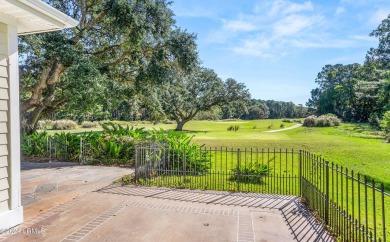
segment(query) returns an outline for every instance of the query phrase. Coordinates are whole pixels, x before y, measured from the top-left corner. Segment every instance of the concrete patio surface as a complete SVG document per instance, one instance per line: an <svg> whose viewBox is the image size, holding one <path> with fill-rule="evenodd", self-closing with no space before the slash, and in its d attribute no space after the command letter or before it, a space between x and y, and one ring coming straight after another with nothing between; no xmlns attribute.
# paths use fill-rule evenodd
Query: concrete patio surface
<svg viewBox="0 0 390 242"><path fill-rule="evenodd" d="M69 163L48 163L42 164L24 163L22 167L22 197L25 221L22 225L0 234L0 241L257 241L261 242L286 241L333 241L298 198L291 196L260 194L219 192L215 191L181 190L167 188L124 186L112 183L118 178L133 171L127 168L92 166L81 166Z"/></svg>

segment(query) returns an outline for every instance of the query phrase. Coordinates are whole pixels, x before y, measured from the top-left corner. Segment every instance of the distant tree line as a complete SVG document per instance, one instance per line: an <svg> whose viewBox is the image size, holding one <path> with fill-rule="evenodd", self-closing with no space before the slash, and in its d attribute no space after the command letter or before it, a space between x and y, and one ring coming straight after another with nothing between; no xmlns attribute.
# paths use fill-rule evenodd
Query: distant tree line
<svg viewBox="0 0 390 242"><path fill-rule="evenodd" d="M310 115L308 108L300 104L298 105L291 102L276 101L272 100L249 99L239 103L236 101L235 106L229 103L224 105L217 105L206 110L199 110L194 117L194 119L201 120L243 119L245 120L266 119L295 118L303 118ZM95 109L90 112L81 112L76 109L68 110L63 110L52 115L52 118L57 119L71 119L76 120L80 123L85 120L95 121L104 120L140 121L144 120L160 122L168 121L169 118L163 113L156 111L156 107L141 100L133 99L130 102L128 101L119 102L116 107L107 108L107 105L97 105Z"/></svg>
<svg viewBox="0 0 390 242"><path fill-rule="evenodd" d="M202 120L209 120L232 119L242 119L246 120L265 119L295 118L302 118L306 117L310 115L308 108L303 106L302 104L297 105L291 102L268 100L266 101L258 99L251 99L245 103L241 103L239 106L230 104L215 108L206 112L201 112L197 117L197 119Z"/></svg>
<svg viewBox="0 0 390 242"><path fill-rule="evenodd" d="M266 101L258 99L250 99L247 103L243 103L240 105L232 104L221 107L219 119L231 119L237 118L249 120L260 119L269 119L292 118L301 118L309 116L308 109L300 104L298 105L291 102L268 100Z"/></svg>
<svg viewBox="0 0 390 242"><path fill-rule="evenodd" d="M379 39L379 44L376 48L372 48L367 52L365 61L363 65L357 64L352 64L344 65L340 64L324 66L315 81L319 86L311 91L311 97L306 105L313 110L315 114L320 115L330 113L335 114L344 121L357 122L370 122L374 127L379 127L380 121L386 112L390 110L390 14L370 35Z"/></svg>

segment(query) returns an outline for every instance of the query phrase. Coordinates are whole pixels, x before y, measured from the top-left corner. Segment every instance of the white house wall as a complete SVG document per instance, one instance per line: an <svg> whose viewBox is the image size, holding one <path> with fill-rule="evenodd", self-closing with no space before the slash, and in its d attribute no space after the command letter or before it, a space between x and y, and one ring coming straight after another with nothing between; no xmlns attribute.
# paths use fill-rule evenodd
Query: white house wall
<svg viewBox="0 0 390 242"><path fill-rule="evenodd" d="M8 229L23 222L23 209L21 205L20 182L20 133L19 110L19 84L18 61L18 49L17 30L16 26L5 23L0 21L0 230ZM10 17L6 20L12 20Z"/></svg>
<svg viewBox="0 0 390 242"><path fill-rule="evenodd" d="M8 117L8 103L9 99L8 90L8 48L7 41L8 37L7 30L7 25L0 23L0 213L2 213L9 210L9 181L8 166L9 162L8 147L8 127L7 123Z"/></svg>

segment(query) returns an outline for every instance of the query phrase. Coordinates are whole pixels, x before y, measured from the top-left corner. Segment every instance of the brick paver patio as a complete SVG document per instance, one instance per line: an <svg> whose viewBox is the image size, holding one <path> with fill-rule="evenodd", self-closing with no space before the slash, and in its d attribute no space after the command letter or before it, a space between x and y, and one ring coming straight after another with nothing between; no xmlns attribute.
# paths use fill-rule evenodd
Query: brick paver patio
<svg viewBox="0 0 390 242"><path fill-rule="evenodd" d="M113 184L114 180L132 172L131 169L114 167L84 166L68 163L37 164L27 163L22 165L22 195L25 214L25 223L14 229L0 234L0 241L262 241L334 241L296 197L262 194L247 194L210 191L182 190L163 188L124 186Z"/></svg>

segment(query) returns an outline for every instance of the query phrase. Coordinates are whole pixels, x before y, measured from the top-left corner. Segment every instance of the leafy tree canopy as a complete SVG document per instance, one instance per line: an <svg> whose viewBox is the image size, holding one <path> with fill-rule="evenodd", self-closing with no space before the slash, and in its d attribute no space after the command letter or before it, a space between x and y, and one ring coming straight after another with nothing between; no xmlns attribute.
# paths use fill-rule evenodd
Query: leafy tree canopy
<svg viewBox="0 0 390 242"><path fill-rule="evenodd" d="M311 97L307 103L308 107L314 109L318 115L332 113L346 121L364 122L371 121L380 116L390 108L389 86L390 76L390 15L369 35L379 38L379 42L378 47L370 49L367 53L365 62L363 66L357 64L343 65L339 64L333 65L326 65L318 75L316 81L319 86L311 91Z"/></svg>
<svg viewBox="0 0 390 242"><path fill-rule="evenodd" d="M28 132L35 130L37 121L43 116L58 110L73 101L73 107L90 108L97 98L110 98L111 96L104 96L100 87L110 82L115 82L124 86L123 89L127 89L129 94L141 86L146 86L151 83L159 83L167 81L167 76L173 65L178 66L184 72L188 72L197 65L198 57L196 49L195 36L174 27L173 13L169 8L169 3L164 0L109 0L105 1L85 0L51 0L46 2L56 8L79 21L79 25L74 28L56 32L25 36L20 37L22 103L21 104L22 126Z"/></svg>
<svg viewBox="0 0 390 242"><path fill-rule="evenodd" d="M176 121L177 125L176 130L181 131L183 128L184 124L191 120L201 111L209 111L214 107L224 105L230 102L242 100L250 97L250 95L244 84L240 83L230 78L223 82L212 69L200 68L190 74L181 75L177 73L170 83L160 90L160 100L162 109L165 113Z"/></svg>

